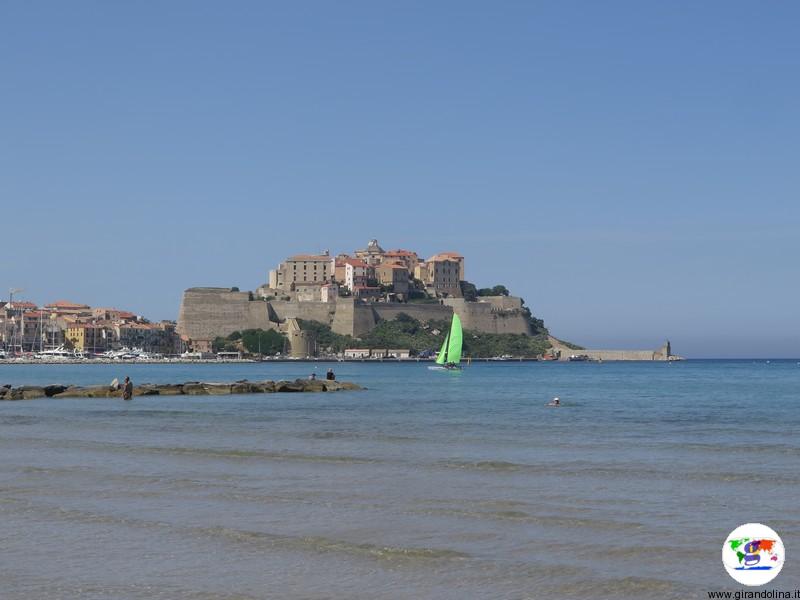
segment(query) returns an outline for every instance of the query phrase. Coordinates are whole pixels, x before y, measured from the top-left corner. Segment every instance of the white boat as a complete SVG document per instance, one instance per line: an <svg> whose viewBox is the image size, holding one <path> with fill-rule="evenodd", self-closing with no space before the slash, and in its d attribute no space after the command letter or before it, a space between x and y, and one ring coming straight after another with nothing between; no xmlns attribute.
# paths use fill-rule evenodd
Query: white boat
<svg viewBox="0 0 800 600"><path fill-rule="evenodd" d="M83 355L78 356L74 350L67 349L62 345L54 349L44 350L34 354L34 357L38 359L63 360L79 358L83 358Z"/></svg>

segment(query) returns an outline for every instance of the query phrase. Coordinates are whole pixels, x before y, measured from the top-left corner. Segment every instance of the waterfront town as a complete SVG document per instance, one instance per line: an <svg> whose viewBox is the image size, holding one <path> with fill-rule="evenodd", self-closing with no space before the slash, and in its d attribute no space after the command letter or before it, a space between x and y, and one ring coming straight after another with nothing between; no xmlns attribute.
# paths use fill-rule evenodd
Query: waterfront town
<svg viewBox="0 0 800 600"><path fill-rule="evenodd" d="M0 350L4 356L37 356L43 358L80 358L124 356L145 358L176 354L182 351L180 338L176 333L176 323L172 321L152 322L130 311L107 307L92 307L86 304L60 300L40 306L28 300L15 300L11 297L8 302L0 302Z"/></svg>
<svg viewBox="0 0 800 600"><path fill-rule="evenodd" d="M349 299L359 305L370 303L428 303L440 298L459 298L463 296L464 274L464 256L455 252L445 252L422 260L416 252L399 249L385 251L376 240L371 240L366 247L349 254L332 255L328 252L290 256L268 274L266 283L247 295L249 300L272 301L278 300L292 304L335 303ZM193 359L214 356L211 340L191 339L174 321L153 322L131 311L60 300L40 306L26 299L15 299L14 294L23 290L11 290L8 301L0 302L0 357L75 358L157 358L182 355ZM283 350L289 351L293 330L300 330L294 318L285 323L264 322L264 329L273 329L288 339ZM344 349L341 355L348 358L376 357L379 353L373 349ZM384 352L385 357L408 358L409 348ZM307 334L294 335L296 347L299 338L308 338ZM317 353L315 348L303 348L303 353Z"/></svg>
<svg viewBox="0 0 800 600"><path fill-rule="evenodd" d="M43 358L75 357L80 358L102 357L151 358L182 354L197 358L210 355L212 347L204 347L205 352L187 353L192 340L177 333L175 321L152 322L131 311L60 300L40 306L31 301L13 299L13 289L8 301L0 301L0 350L3 356L37 356ZM287 300L298 302L335 302L339 296L350 297L366 302L400 302L450 296L461 296L461 283L464 279L464 256L451 252L439 254L422 261L416 252L405 250L383 250L376 240L371 240L365 249L332 257L329 252L291 256L269 273L268 282L256 291L261 299L271 299L278 295ZM348 357L364 357L363 349L344 353ZM401 355L407 357L407 349Z"/></svg>

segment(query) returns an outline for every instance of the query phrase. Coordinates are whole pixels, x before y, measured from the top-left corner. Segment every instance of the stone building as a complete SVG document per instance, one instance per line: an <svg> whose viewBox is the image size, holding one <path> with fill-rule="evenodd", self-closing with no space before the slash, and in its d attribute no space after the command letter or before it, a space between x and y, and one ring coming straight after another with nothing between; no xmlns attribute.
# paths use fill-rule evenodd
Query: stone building
<svg viewBox="0 0 800 600"><path fill-rule="evenodd" d="M413 275L416 267L420 261L418 256L415 252L401 249L392 250L386 251L383 256L383 263L399 263L404 265L408 272L409 276Z"/></svg>
<svg viewBox="0 0 800 600"><path fill-rule="evenodd" d="M335 283L329 283L321 286L320 301L326 303L335 303L338 298L339 286Z"/></svg>
<svg viewBox="0 0 800 600"><path fill-rule="evenodd" d="M335 266L332 258L327 251L322 255L296 255L288 258L276 269L269 272L269 288L277 290L294 291L293 283L327 283L333 279Z"/></svg>
<svg viewBox="0 0 800 600"><path fill-rule="evenodd" d="M374 276L374 270L369 264L362 260L358 259L348 259L344 261L345 271L344 285L350 290L354 292L357 288L367 286L369 282Z"/></svg>
<svg viewBox="0 0 800 600"><path fill-rule="evenodd" d="M49 312L61 315L69 315L85 317L92 317L92 308L88 305L76 303L63 300L59 300L50 304L45 305L44 309Z"/></svg>
<svg viewBox="0 0 800 600"><path fill-rule="evenodd" d="M423 264L418 265L417 272L418 278L423 282L430 293L440 296L461 297L460 283L463 270L463 258L460 262L456 257L439 254L430 258Z"/></svg>
<svg viewBox="0 0 800 600"><path fill-rule="evenodd" d="M111 348L114 337L114 332L109 328L102 325L90 323L73 323L67 327L65 334L65 338L71 342L76 350L84 352L102 352Z"/></svg>
<svg viewBox="0 0 800 600"><path fill-rule="evenodd" d="M401 263L391 263L385 262L375 267L376 278L381 285L392 286L394 293L398 294L407 295L409 290L409 272L405 265Z"/></svg>
<svg viewBox="0 0 800 600"><path fill-rule="evenodd" d="M362 260L370 266L375 266L381 263L385 254L385 252L380 246L376 239L371 239L365 249L357 250L355 252L355 257Z"/></svg>
<svg viewBox="0 0 800 600"><path fill-rule="evenodd" d="M427 263L443 262L447 261L457 263L458 267L458 272L457 276L460 281L466 281L465 272L465 261L463 256L455 252L442 252L428 259Z"/></svg>

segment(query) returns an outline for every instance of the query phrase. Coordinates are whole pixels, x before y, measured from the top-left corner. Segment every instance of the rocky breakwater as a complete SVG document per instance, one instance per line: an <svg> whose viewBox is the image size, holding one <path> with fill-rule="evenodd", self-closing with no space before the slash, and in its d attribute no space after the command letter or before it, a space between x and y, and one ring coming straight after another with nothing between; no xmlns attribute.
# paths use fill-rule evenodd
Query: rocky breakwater
<svg viewBox="0 0 800 600"><path fill-rule="evenodd" d="M225 395L279 393L288 392L328 392L358 390L365 389L355 383L325 380L298 379L291 381L262 381L252 382L245 380L230 383L224 382L188 382L180 384L142 384L134 386L133 396ZM0 401L24 400L47 397L52 398L121 398L122 390L107 385L79 386L54 384L43 386L26 386L13 387L9 385L0 386Z"/></svg>

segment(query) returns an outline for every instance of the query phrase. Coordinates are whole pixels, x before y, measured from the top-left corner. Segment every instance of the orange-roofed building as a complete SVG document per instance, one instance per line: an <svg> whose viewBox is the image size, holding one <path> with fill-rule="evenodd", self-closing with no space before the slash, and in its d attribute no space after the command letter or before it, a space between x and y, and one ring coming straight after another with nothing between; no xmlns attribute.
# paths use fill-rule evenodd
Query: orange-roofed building
<svg viewBox="0 0 800 600"><path fill-rule="evenodd" d="M92 314L95 319L100 319L113 321L126 320L133 320L137 318L136 314L129 311L103 307L104 308L95 308L92 310Z"/></svg>
<svg viewBox="0 0 800 600"><path fill-rule="evenodd" d="M357 258L361 259L369 265L372 266L376 266L382 262L382 258L385 252L381 247L376 239L371 239L366 248L354 251L354 253Z"/></svg>
<svg viewBox="0 0 800 600"><path fill-rule="evenodd" d="M400 263L404 264L409 274L413 274L417 265L419 264L419 257L415 252L401 249L397 249L393 250L390 250L384 253L383 258L383 263Z"/></svg>
<svg viewBox="0 0 800 600"><path fill-rule="evenodd" d="M5 303L4 309L10 311L21 312L25 312L35 310L38 308L36 304L32 302L26 301L15 301L11 303Z"/></svg>
<svg viewBox="0 0 800 600"><path fill-rule="evenodd" d="M45 305L46 310L62 315L72 314L73 315L82 315L91 316L91 307L88 305L75 303L63 300L61 300Z"/></svg>
<svg viewBox="0 0 800 600"><path fill-rule="evenodd" d="M464 256L455 252L442 252L428 259L428 263L448 261L457 263L459 268L458 276L460 281L465 281L465 275Z"/></svg>

